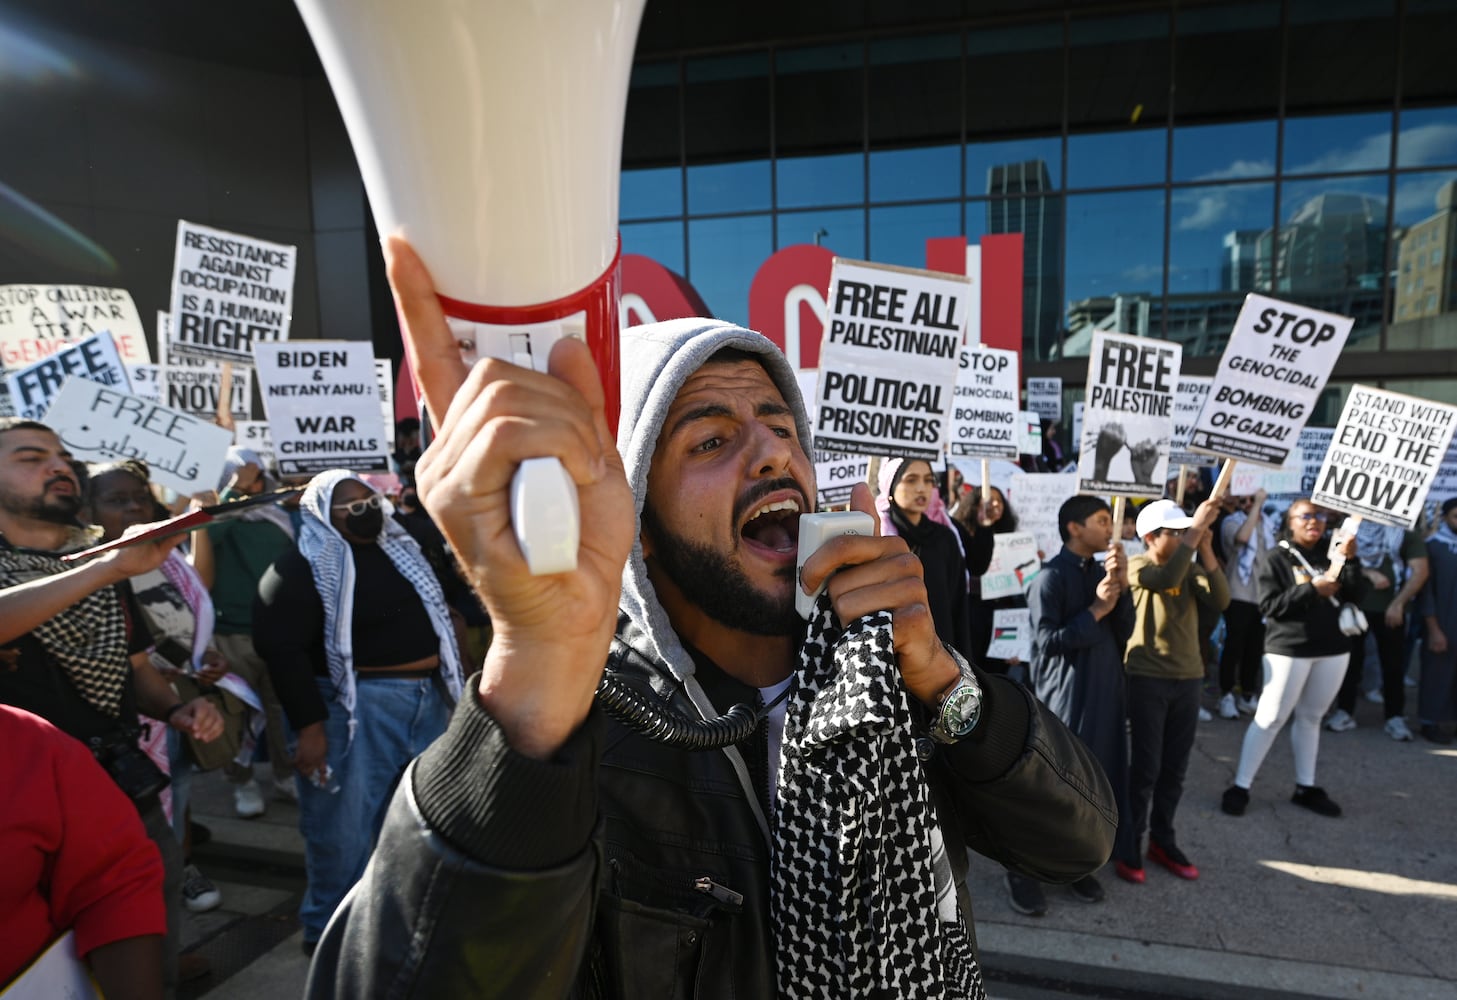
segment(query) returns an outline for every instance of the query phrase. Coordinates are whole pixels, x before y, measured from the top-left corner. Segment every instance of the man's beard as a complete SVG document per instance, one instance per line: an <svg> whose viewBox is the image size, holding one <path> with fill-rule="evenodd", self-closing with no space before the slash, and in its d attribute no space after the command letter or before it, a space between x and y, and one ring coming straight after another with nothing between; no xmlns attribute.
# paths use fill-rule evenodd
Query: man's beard
<svg viewBox="0 0 1457 1000"><path fill-rule="evenodd" d="M80 497L74 494L51 496L48 488L54 484L54 480L46 485L41 495L33 498L25 498L4 490L0 490L0 508L10 515L61 525L74 525L81 505Z"/></svg>
<svg viewBox="0 0 1457 1000"><path fill-rule="evenodd" d="M779 599L758 591L740 568L732 564L727 557L711 548L674 535L661 525L649 509L645 508L642 515L644 530L653 539L654 564L679 590L686 599L724 626L753 635L782 636L801 634L806 626L795 610L792 598ZM786 580L795 580L794 567L786 567L778 572Z"/></svg>

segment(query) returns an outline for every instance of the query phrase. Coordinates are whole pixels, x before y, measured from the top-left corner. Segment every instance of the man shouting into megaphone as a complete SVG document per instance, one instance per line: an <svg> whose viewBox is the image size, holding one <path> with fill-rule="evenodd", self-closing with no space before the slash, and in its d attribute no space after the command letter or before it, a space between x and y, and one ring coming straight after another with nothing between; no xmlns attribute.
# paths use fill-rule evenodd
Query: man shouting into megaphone
<svg viewBox="0 0 1457 1000"><path fill-rule="evenodd" d="M758 334L715 320L683 320L630 330L623 338L623 408L614 448L597 373L583 344L560 342L546 375L490 359L466 370L423 266L403 240L386 244L390 277L429 410L444 417L417 470L420 491L493 619L495 640L445 734L403 776L368 870L333 917L313 959L310 996L425 996L984 996L966 886L966 846L1043 882L1070 882L1102 866L1111 850L1117 815L1107 780L1082 743L1020 687L979 670L936 640L919 563L901 538L851 535L830 539L796 571L798 523L816 498L808 423L793 373L779 349ZM582 544L574 572L531 576L510 527L512 473L526 457L557 455L577 486ZM756 708L741 740L716 750L681 749L608 718L593 699L605 674L641 691L643 715L714 719L736 703ZM811 594L828 581L808 624L794 610L797 587ZM869 487L858 485L852 506L873 512Z"/></svg>

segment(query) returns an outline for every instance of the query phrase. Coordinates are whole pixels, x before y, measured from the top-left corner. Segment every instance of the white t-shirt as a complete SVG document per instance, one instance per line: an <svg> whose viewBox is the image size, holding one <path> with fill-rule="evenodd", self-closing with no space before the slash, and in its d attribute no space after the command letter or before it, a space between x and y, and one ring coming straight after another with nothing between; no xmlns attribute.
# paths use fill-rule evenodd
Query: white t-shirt
<svg viewBox="0 0 1457 1000"><path fill-rule="evenodd" d="M781 747L787 710L787 698L771 708L766 718L768 741L768 758L767 767L770 802L774 801L777 795L778 772L781 754ZM792 675L775 685L758 689L765 705L770 704L788 689L796 677Z"/></svg>

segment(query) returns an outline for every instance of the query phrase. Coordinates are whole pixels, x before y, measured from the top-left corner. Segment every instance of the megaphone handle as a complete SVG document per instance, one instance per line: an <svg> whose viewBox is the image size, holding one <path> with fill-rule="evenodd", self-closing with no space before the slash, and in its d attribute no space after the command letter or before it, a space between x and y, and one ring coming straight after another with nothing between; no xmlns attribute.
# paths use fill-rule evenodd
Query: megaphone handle
<svg viewBox="0 0 1457 1000"><path fill-rule="evenodd" d="M512 526L519 547L532 575L546 575L572 571L576 569L580 530L580 515L575 484L559 460L553 456L524 460L513 475L510 498Z"/></svg>

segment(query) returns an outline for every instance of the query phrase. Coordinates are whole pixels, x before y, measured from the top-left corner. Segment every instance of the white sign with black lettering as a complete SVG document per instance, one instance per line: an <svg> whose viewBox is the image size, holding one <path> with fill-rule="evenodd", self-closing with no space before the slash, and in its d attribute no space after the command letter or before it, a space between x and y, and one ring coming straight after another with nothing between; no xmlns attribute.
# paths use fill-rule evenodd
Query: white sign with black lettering
<svg viewBox="0 0 1457 1000"><path fill-rule="evenodd" d="M21 370L73 344L104 330L111 334L119 354L127 364L147 363L151 360L142 322L130 294L124 289L79 285L12 284L0 286L0 372ZM0 416L15 416L6 379L0 376Z"/></svg>
<svg viewBox="0 0 1457 1000"><path fill-rule="evenodd" d="M1027 408L1042 418L1055 422L1060 421L1062 414L1062 379L1058 377L1027 378Z"/></svg>
<svg viewBox="0 0 1457 1000"><path fill-rule="evenodd" d="M170 319L167 313L158 311L158 350L165 403L172 408L207 417L216 416L223 380L222 365L217 362L179 355L170 349L172 333ZM234 364L231 378L230 411L235 421L250 419L252 415L252 369Z"/></svg>
<svg viewBox="0 0 1457 1000"><path fill-rule="evenodd" d="M980 582L982 598L989 599L1023 594L1041 569L1037 536L1031 530L995 534L991 561Z"/></svg>
<svg viewBox="0 0 1457 1000"><path fill-rule="evenodd" d="M162 402L160 383L161 376L159 365L151 363L127 365L127 372L133 394L153 402Z"/></svg>
<svg viewBox="0 0 1457 1000"><path fill-rule="evenodd" d="M896 456L937 461L948 440L948 420L973 285L963 276L835 259L828 299L828 322L822 345L813 434L818 448L864 455Z"/></svg>
<svg viewBox="0 0 1457 1000"><path fill-rule="evenodd" d="M234 445L251 449L259 455L263 468L272 474L277 475L277 465L267 421L239 420L234 424Z"/></svg>
<svg viewBox="0 0 1457 1000"><path fill-rule="evenodd" d="M822 509L829 506L848 503L854 484L868 482L869 457L858 456L817 450L813 453L818 495L818 507Z"/></svg>
<svg viewBox="0 0 1457 1000"><path fill-rule="evenodd" d="M1041 417L1033 411L1019 411L1018 450L1020 454L1038 456L1042 455L1043 449L1043 438Z"/></svg>
<svg viewBox="0 0 1457 1000"><path fill-rule="evenodd" d="M123 393L131 393L127 371L109 332L103 331L64 348L38 362L8 374L6 378L15 416L41 421L65 382L74 377L112 387Z"/></svg>
<svg viewBox="0 0 1457 1000"><path fill-rule="evenodd" d="M1033 532L1037 539L1037 546L1044 558L1052 558L1062 547L1057 520L1058 512L1063 502L1077 493L1077 476L1071 473L1057 474L1020 473L1012 475L1009 485L1009 500L1017 513L1020 528Z"/></svg>
<svg viewBox="0 0 1457 1000"><path fill-rule="evenodd" d="M1171 465L1206 466L1214 464L1209 456L1188 452L1189 441L1195 424L1212 387L1213 378L1206 376L1181 375L1177 382L1174 404L1174 426L1171 440L1169 461Z"/></svg>
<svg viewBox="0 0 1457 1000"><path fill-rule="evenodd" d="M1429 514L1435 516L1439 513L1441 504L1451 497L1457 497L1457 435L1451 442L1429 492Z"/></svg>
<svg viewBox="0 0 1457 1000"><path fill-rule="evenodd" d="M213 423L86 379L69 379L54 399L45 420L76 459L94 462L140 459L148 463L154 481L186 496L216 487L233 434Z"/></svg>
<svg viewBox="0 0 1457 1000"><path fill-rule="evenodd" d="M1423 503L1444 458L1457 423L1457 407L1358 384L1351 389L1311 497L1316 504L1390 525L1415 528L1421 518Z"/></svg>
<svg viewBox="0 0 1457 1000"><path fill-rule="evenodd" d="M1017 356L1014 351L978 346L961 350L959 370L954 388L950 452L953 457L1017 458L1019 436L1018 373Z"/></svg>
<svg viewBox="0 0 1457 1000"><path fill-rule="evenodd" d="M296 343L263 342L257 345L255 362L280 474L285 477L314 473L335 468L347 468L357 472L389 472L389 458L382 418L372 347L368 342L307 341Z"/></svg>
<svg viewBox="0 0 1457 1000"><path fill-rule="evenodd" d="M1028 664L1031 659L1031 631L1030 610L1025 608L995 609L993 615L991 639L986 652L988 658L1004 660L1016 659Z"/></svg>
<svg viewBox="0 0 1457 1000"><path fill-rule="evenodd" d="M1094 334L1087 377L1088 394L1084 413L1079 464L1079 493L1147 498L1163 497L1174 421L1173 403L1182 361L1182 346L1169 342L1100 331Z"/></svg>
<svg viewBox="0 0 1457 1000"><path fill-rule="evenodd" d="M1279 468L1296 444L1300 429L1305 425L1353 326L1353 319L1250 293L1241 310L1215 376L1212 388L1191 435L1190 448L1194 452Z"/></svg>
<svg viewBox="0 0 1457 1000"><path fill-rule="evenodd" d="M387 359L374 358L374 363L385 435L386 450L393 454L395 421L394 412L394 382L391 361Z"/></svg>
<svg viewBox="0 0 1457 1000"><path fill-rule="evenodd" d="M173 318L172 357L195 357L247 366L252 364L255 344L288 340L297 257L297 248L179 221L170 309Z"/></svg>

